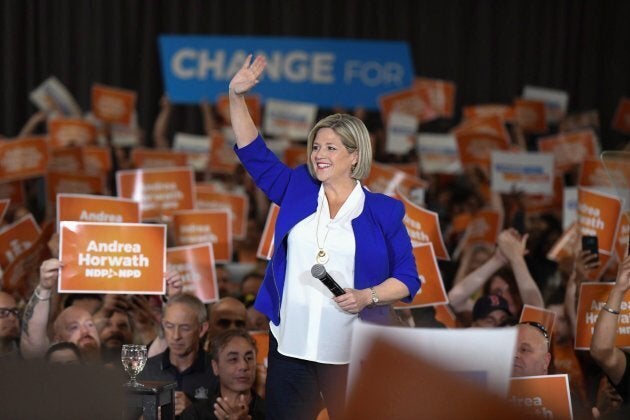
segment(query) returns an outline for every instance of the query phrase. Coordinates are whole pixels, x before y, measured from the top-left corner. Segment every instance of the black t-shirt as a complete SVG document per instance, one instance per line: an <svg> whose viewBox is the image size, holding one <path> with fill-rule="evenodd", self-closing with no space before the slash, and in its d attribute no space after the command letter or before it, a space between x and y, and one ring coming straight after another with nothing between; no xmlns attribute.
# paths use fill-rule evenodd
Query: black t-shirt
<svg viewBox="0 0 630 420"><path fill-rule="evenodd" d="M192 406L188 407L181 415L181 420L219 420L214 414L214 405L220 394L218 387L215 392L208 400L195 402ZM249 405L249 416L251 416L252 420L265 420L265 404L264 400L252 391L252 399Z"/></svg>

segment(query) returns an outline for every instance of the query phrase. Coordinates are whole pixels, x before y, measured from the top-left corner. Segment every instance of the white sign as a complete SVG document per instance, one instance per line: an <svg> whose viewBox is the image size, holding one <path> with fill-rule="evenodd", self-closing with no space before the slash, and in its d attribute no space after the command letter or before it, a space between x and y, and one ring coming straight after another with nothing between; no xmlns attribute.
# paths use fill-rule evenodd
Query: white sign
<svg viewBox="0 0 630 420"><path fill-rule="evenodd" d="M34 90L29 95L30 100L41 110L53 113L57 112L65 116L72 117L81 117L81 110L74 98L63 84L55 76L51 76L43 82Z"/></svg>
<svg viewBox="0 0 630 420"><path fill-rule="evenodd" d="M197 171L202 171L206 169L208 165L211 141L209 137L205 135L197 135L177 132L174 137L173 150L188 153L188 163Z"/></svg>
<svg viewBox="0 0 630 420"><path fill-rule="evenodd" d="M353 331L348 379L348 393L350 393L355 382L360 374L361 367L370 352L372 342L378 338L416 355L429 362L434 363L441 368L475 382L481 387L504 397L508 394L514 357L514 352L517 334L516 328L484 329L479 328L457 329L433 329L380 326L359 321L354 326Z"/></svg>
<svg viewBox="0 0 630 420"><path fill-rule="evenodd" d="M522 96L524 99L535 100L545 102L546 116L547 121L556 123L563 119L567 112L569 97L568 93L564 91L534 86L526 85L523 89Z"/></svg>
<svg viewBox="0 0 630 420"><path fill-rule="evenodd" d="M282 137L286 137L290 139L306 139L308 134L314 123L318 110L317 105L309 103L291 102L274 99L268 99L265 105L263 127L263 131L268 135Z"/></svg>
<svg viewBox="0 0 630 420"><path fill-rule="evenodd" d="M386 153L399 154L407 154L413 147L413 140L415 137L418 127L418 120L416 116L394 111L389 116L387 127L386 148Z"/></svg>
<svg viewBox="0 0 630 420"><path fill-rule="evenodd" d="M491 156L491 189L496 192L503 193L509 193L517 191L532 194L553 195L554 168L554 156L550 153L522 152L512 152L492 151Z"/></svg>
<svg viewBox="0 0 630 420"><path fill-rule="evenodd" d="M419 156L422 172L426 174L435 173L455 174L462 172L462 167L459 158L459 152L455 136L451 134L423 133L418 135L417 140L417 152Z"/></svg>
<svg viewBox="0 0 630 420"><path fill-rule="evenodd" d="M573 223L577 221L578 190L578 187L565 187L563 193L563 231L566 231Z"/></svg>

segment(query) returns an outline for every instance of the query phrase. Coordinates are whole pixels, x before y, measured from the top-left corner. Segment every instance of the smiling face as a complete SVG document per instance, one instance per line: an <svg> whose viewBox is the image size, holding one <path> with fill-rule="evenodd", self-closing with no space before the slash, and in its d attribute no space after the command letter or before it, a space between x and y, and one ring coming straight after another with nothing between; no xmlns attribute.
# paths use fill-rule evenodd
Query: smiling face
<svg viewBox="0 0 630 420"><path fill-rule="evenodd" d="M310 157L314 170L316 178L320 181L326 184L334 184L340 182L354 181L351 176L352 168L358 161L358 155L356 151L349 152L343 144L340 136L332 128L321 128L317 133L314 140Z"/></svg>

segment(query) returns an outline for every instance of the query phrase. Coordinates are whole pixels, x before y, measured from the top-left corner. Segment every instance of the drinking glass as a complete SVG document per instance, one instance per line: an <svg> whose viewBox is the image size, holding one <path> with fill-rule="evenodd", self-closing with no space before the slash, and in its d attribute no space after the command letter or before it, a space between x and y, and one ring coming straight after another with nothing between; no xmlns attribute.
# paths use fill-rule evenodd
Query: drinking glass
<svg viewBox="0 0 630 420"><path fill-rule="evenodd" d="M123 344L121 352L121 358L122 364L130 379L125 386L136 387L142 386L137 382L136 377L143 369L147 360L147 347L143 345L127 344Z"/></svg>

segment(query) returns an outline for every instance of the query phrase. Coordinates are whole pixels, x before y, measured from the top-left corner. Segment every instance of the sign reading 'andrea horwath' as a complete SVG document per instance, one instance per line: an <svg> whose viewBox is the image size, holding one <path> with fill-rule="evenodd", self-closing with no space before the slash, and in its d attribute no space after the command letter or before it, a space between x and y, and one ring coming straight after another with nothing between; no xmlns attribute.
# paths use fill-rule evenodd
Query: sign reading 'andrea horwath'
<svg viewBox="0 0 630 420"><path fill-rule="evenodd" d="M360 106L376 109L378 95L411 86L414 75L409 48L405 42L301 38L248 37L216 36L164 36L159 37L162 68L167 93L170 100L176 103L197 103L202 100L214 101L218 95L227 91L230 78L238 71L248 54L265 55L268 63L260 83L254 90L264 98L269 97L291 101L315 103L321 107L343 106L348 107Z"/></svg>

